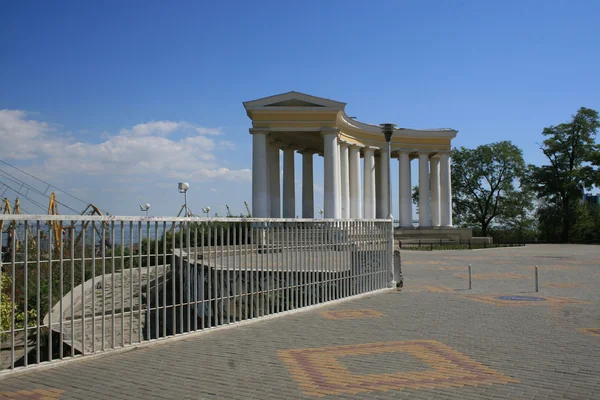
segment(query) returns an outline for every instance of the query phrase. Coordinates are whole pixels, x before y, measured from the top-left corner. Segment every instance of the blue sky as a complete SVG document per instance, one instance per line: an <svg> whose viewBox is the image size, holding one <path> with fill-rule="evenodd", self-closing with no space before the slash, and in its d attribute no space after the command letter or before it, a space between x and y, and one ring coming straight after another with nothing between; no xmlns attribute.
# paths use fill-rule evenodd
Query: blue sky
<svg viewBox="0 0 600 400"><path fill-rule="evenodd" d="M250 201L251 136L242 102L293 90L346 102L348 114L368 123L393 122L404 127L426 128L449 127L460 130L453 145L470 147L506 139L521 147L528 163L545 162L537 147L543 127L565 121L581 106L600 109L600 90L597 21L600 3L593 1L371 1L342 1L177 2L5 1L0 7L0 111L0 157L115 214L139 215L138 203L149 201L154 215L176 215L183 200L176 189L178 179L190 180L190 207L197 213L208 204L222 216L227 202L235 213L243 212L243 200ZM27 211L41 211L29 203ZM74 208L83 208L82 204L69 202ZM323 202L318 192L317 209ZM315 173L317 184L323 173Z"/></svg>

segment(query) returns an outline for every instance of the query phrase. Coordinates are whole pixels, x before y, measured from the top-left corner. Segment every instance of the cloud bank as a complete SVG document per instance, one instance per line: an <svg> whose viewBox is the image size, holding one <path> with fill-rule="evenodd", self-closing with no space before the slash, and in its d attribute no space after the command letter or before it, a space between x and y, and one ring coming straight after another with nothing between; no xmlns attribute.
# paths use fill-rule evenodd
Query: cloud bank
<svg viewBox="0 0 600 400"><path fill-rule="evenodd" d="M152 176L154 180L169 179L184 179L198 182L216 179L222 179L232 181L250 181L252 172L248 169L232 170L225 167L215 153L220 150L231 150L235 148L232 142L225 140L214 141L213 137L223 135L222 129L198 126L184 121L153 121L137 124L131 127L122 129L115 135L103 135L103 141L99 143L77 141L68 135L60 133L57 128L45 122L30 119L27 113L21 110L0 110L0 159L9 160L20 160L21 164L26 163L31 171L36 171L40 174L57 177L63 174L72 174L126 178L145 177Z"/></svg>

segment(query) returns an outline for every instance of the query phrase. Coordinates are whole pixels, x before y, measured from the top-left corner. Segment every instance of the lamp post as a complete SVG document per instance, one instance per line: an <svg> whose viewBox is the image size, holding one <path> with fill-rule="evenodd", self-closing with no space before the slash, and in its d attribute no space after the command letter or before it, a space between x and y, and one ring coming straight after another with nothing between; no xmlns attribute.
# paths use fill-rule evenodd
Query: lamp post
<svg viewBox="0 0 600 400"><path fill-rule="evenodd" d="M148 203L143 204L145 205L140 205L140 210L146 212L146 217L148 217L148 212L151 207L152 206Z"/></svg>
<svg viewBox="0 0 600 400"><path fill-rule="evenodd" d="M187 195L187 192L190 186L187 182L179 182L178 185L179 192L184 194L184 201L185 213L185 217L188 217Z"/></svg>
<svg viewBox="0 0 600 400"><path fill-rule="evenodd" d="M390 258L390 276L389 287L393 287L397 285L396 280L396 269L394 265L394 235L392 209L391 173L391 139L393 135L395 124L385 123L380 125L383 134L384 134L387 145L387 173L388 199L388 219L390 219L390 247L391 251Z"/></svg>
<svg viewBox="0 0 600 400"><path fill-rule="evenodd" d="M395 124L385 123L380 125L382 131L385 137L387 145L387 175L388 197L388 219L392 219L393 224L392 207L392 202L391 179L391 140Z"/></svg>

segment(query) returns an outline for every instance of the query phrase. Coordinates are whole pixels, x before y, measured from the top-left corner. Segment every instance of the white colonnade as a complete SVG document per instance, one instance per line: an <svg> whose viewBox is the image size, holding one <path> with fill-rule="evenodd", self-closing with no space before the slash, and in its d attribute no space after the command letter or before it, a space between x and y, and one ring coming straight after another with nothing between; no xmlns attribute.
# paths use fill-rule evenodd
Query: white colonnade
<svg viewBox="0 0 600 400"><path fill-rule="evenodd" d="M389 214L387 198L391 189L387 186L388 160L387 151L378 147L358 145L341 140L337 129L322 130L324 166L324 217L339 219L364 219L386 218ZM297 212L295 202L295 150L302 154L302 188L301 217L306 218L315 218L314 179L314 159L315 149L298 149L268 138L268 132L252 130L253 138L253 217L295 218ZM448 152L434 152L407 150L396 150L399 166L399 213L395 215L401 228L413 228L412 206L411 159L418 159L419 208L419 228L452 227L452 214L450 160ZM283 153L283 185L280 184L280 165L281 149ZM361 153L364 161L361 181Z"/></svg>

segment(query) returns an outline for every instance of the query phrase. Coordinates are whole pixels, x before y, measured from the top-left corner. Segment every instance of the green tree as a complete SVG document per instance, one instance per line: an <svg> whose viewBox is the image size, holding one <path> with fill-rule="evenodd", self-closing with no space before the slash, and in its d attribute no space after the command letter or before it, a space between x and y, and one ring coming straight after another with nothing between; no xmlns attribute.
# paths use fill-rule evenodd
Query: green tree
<svg viewBox="0 0 600 400"><path fill-rule="evenodd" d="M594 182L598 183L599 178L598 173L590 163L600 162L599 148L595 141L596 132L600 126L598 111L582 107L572 118L570 122L544 128L542 134L546 137L541 146L541 150L547 158L550 164L541 166L531 166L531 174L527 182L540 199L544 199L546 207L541 209L539 215L541 225L551 228L552 225L558 225L560 229L559 241L568 242L573 239L571 235L572 227L576 225L585 213L578 212L584 188L590 189ZM549 212L553 218L543 214Z"/></svg>
<svg viewBox="0 0 600 400"><path fill-rule="evenodd" d="M521 181L526 173L526 167L522 154L522 150L509 141L503 141L479 146L473 150L462 147L452 151L452 182L454 217L457 224L461 226L471 226L480 228L482 236L487 236L491 227L495 224L522 225L532 205L532 195L526 189L521 187Z"/></svg>

